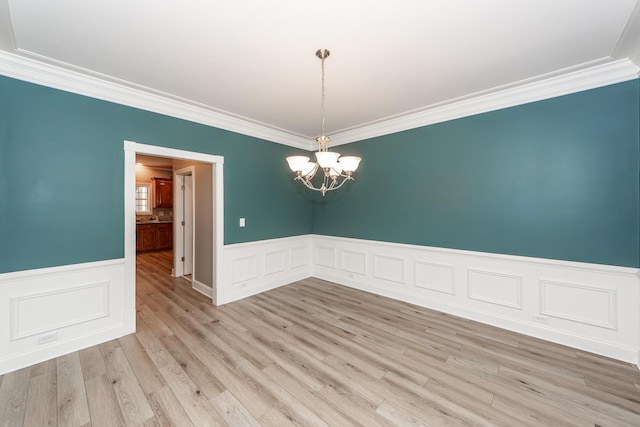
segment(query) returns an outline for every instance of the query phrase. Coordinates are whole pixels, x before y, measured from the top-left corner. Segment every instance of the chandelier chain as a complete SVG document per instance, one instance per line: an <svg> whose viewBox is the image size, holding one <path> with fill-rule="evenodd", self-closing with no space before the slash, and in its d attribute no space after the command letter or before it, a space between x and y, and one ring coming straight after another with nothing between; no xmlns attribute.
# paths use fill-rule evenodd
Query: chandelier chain
<svg viewBox="0 0 640 427"><path fill-rule="evenodd" d="M322 55L321 60L321 67L322 71L321 78L321 136L324 137L325 135L325 55Z"/></svg>

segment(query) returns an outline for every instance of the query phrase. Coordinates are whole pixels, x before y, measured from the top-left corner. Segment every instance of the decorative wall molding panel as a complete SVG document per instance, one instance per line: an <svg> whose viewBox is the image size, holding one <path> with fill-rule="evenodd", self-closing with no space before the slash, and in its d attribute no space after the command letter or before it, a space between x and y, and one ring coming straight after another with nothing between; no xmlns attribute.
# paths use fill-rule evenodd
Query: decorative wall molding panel
<svg viewBox="0 0 640 427"><path fill-rule="evenodd" d="M217 304L221 305L306 278L311 275L311 237L309 235L229 245L224 245L223 266L231 266L222 272L223 282L217 286L218 299Z"/></svg>
<svg viewBox="0 0 640 427"><path fill-rule="evenodd" d="M254 254L256 255L252 255L240 258L234 258L231 263L232 267L232 284L234 284L258 278L258 254Z"/></svg>
<svg viewBox="0 0 640 427"><path fill-rule="evenodd" d="M455 266L453 265L434 263L416 260L414 263L414 269L415 286L426 289L445 293L455 295Z"/></svg>
<svg viewBox="0 0 640 427"><path fill-rule="evenodd" d="M334 269L336 268L336 249L331 247L314 246L315 252L315 256L313 262L321 266Z"/></svg>
<svg viewBox="0 0 640 427"><path fill-rule="evenodd" d="M422 306L625 361L638 364L640 345L640 282L637 269L620 267L514 256L315 235L311 239L314 257L311 276ZM353 269L364 268L365 272L354 274ZM339 262L332 265L328 261L332 257Z"/></svg>
<svg viewBox="0 0 640 427"><path fill-rule="evenodd" d="M112 260L10 273L0 275L0 375L27 366L124 335L124 260Z"/></svg>
<svg viewBox="0 0 640 427"><path fill-rule="evenodd" d="M65 288L55 291L39 292L23 296L11 297L12 324L13 328L11 337L12 341L86 322L109 316L109 282L97 283ZM64 310L51 310L51 307L64 307Z"/></svg>
<svg viewBox="0 0 640 427"><path fill-rule="evenodd" d="M557 282L546 280L540 280L540 312L545 315L562 319L572 320L572 321L616 330L617 320L617 306L618 302L615 288L590 286Z"/></svg>
<svg viewBox="0 0 640 427"><path fill-rule="evenodd" d="M468 268L468 298L489 303L518 309L522 310L522 277L517 275L513 275L502 273L478 270Z"/></svg>
<svg viewBox="0 0 640 427"><path fill-rule="evenodd" d="M265 275L270 275L283 272L286 268L286 262L287 254L287 250L283 249L265 254ZM291 260L291 265L293 265L293 260Z"/></svg>
<svg viewBox="0 0 640 427"><path fill-rule="evenodd" d="M393 257L375 254L373 256L373 276L377 278L398 283L405 284L405 262L403 258Z"/></svg>
<svg viewBox="0 0 640 427"><path fill-rule="evenodd" d="M366 274L366 253L346 250L341 251L342 257L342 266L345 271L357 274L364 275Z"/></svg>
<svg viewBox="0 0 640 427"><path fill-rule="evenodd" d="M310 258L310 243L305 241L305 244L300 246L292 247L291 250L291 268L294 269L301 267L305 267L309 268Z"/></svg>

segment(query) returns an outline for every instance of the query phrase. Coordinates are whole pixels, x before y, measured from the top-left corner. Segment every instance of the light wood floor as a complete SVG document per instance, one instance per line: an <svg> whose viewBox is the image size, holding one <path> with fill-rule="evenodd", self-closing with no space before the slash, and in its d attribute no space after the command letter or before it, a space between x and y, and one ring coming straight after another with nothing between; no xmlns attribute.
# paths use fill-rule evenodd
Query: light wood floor
<svg viewBox="0 0 640 427"><path fill-rule="evenodd" d="M309 279L215 309L204 296L191 290L187 281L169 277L171 252L140 254L137 287L138 333L8 374L0 378L0 426L147 426L164 425L187 426L225 425L236 426L392 426L396 425L547 426L640 426L640 374L634 366L315 279Z"/></svg>

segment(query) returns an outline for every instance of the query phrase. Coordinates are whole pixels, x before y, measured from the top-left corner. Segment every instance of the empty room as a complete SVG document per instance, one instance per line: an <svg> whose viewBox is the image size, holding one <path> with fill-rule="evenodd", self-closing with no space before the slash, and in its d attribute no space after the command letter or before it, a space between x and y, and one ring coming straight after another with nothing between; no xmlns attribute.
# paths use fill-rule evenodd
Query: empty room
<svg viewBox="0 0 640 427"><path fill-rule="evenodd" d="M449 1L201 2L0 0L0 424L4 426L541 426L640 426L640 1Z"/></svg>

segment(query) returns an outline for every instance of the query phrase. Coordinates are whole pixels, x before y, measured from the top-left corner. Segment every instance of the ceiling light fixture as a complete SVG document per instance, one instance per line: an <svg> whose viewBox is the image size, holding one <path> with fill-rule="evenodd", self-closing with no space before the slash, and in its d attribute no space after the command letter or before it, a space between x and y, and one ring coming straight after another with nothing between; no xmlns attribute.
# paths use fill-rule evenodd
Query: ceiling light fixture
<svg viewBox="0 0 640 427"><path fill-rule="evenodd" d="M316 52L316 56L322 61L322 87L321 110L321 135L316 138L318 145L318 150L315 154L316 158L316 162L311 162L309 157L305 156L291 156L286 158L290 168L296 175L295 180L299 180L308 188L312 190L321 192L323 196L329 191L339 189L346 181L353 180L352 174L357 168L362 158L354 156L348 156L340 157L340 153L328 151L327 145L331 139L325 135L325 72L324 61L330 55L330 51L326 49L320 49ZM316 180L322 184L317 186L312 181L318 171L321 171L322 181Z"/></svg>

